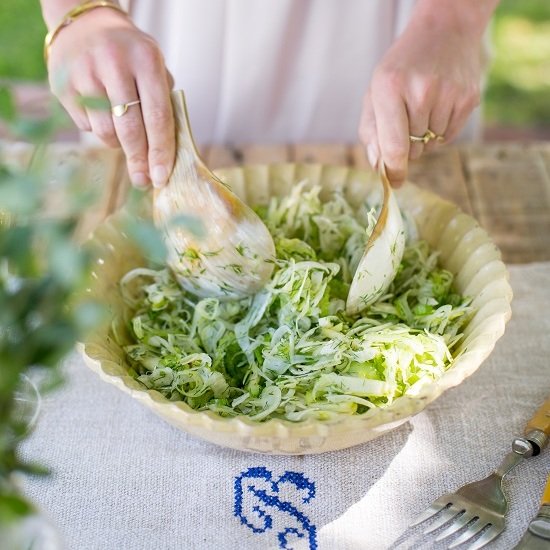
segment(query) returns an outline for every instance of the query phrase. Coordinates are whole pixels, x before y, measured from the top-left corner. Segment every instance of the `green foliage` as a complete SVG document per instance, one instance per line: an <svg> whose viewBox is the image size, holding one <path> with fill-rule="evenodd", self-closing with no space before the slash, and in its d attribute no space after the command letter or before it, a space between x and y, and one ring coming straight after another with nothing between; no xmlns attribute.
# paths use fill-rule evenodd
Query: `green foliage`
<svg viewBox="0 0 550 550"><path fill-rule="evenodd" d="M494 52L484 104L486 118L489 122L502 124L544 126L550 124L550 103L547 98L550 87L550 2L543 0L503 0L497 10L492 30L493 48Z"/></svg>
<svg viewBox="0 0 550 550"><path fill-rule="evenodd" d="M517 17L535 22L539 22L543 20L550 20L550 3L546 0L501 0L497 12L497 18L501 16L512 16Z"/></svg>
<svg viewBox="0 0 550 550"><path fill-rule="evenodd" d="M31 513L33 509L29 502L16 493L2 492L0 495L0 518L4 518L10 521L20 518Z"/></svg>
<svg viewBox="0 0 550 550"><path fill-rule="evenodd" d="M73 348L75 341L101 318L102 312L98 306L84 297L92 259L91 253L74 242L73 235L80 213L90 206L90 196L69 172L65 181L57 181L57 190L61 187L68 198L67 213L62 217L54 218L44 214L48 191L42 143L57 129L60 119L55 111L47 120L31 121L20 118L14 110L9 90L3 88L0 92L0 116L18 138L36 143L36 151L29 166L23 169L0 165L0 448L0 529L8 522L31 512L33 508L18 491L13 482L13 472L36 474L44 473L43 469L22 459L18 451L19 442L27 435L29 418L24 416L15 399L16 392L21 391L26 379L23 375L31 369L39 372L44 383L41 387L42 392L58 384L61 378L58 362Z"/></svg>
<svg viewBox="0 0 550 550"><path fill-rule="evenodd" d="M166 248L163 240L155 228L152 222L133 218L126 222L125 228L129 235L139 246L144 254L152 263L161 265L166 255Z"/></svg>
<svg viewBox="0 0 550 550"><path fill-rule="evenodd" d="M4 87L0 87L0 118L5 120L12 121L15 116L15 104L12 96L8 88Z"/></svg>
<svg viewBox="0 0 550 550"><path fill-rule="evenodd" d="M46 76L46 69L43 57L43 40L47 31L41 15L39 3L37 0L1 0L0 5L0 76L24 80L44 80Z"/></svg>
<svg viewBox="0 0 550 550"><path fill-rule="evenodd" d="M91 247L78 246L73 237L80 216L91 206L95 196L72 170L65 169L55 175L55 191L63 197L63 215L46 215L50 193L47 142L65 120L58 105L53 104L51 115L43 120L24 119L16 112L10 90L0 87L0 119L18 139L36 144L29 166L23 168L1 163L4 157L0 148L0 541L3 529L11 522L34 511L33 506L19 492L14 480L14 473L41 475L48 473L40 466L22 459L17 448L29 431L29 415L34 409L24 410L15 398L17 394L26 395L27 373L40 374L40 392L45 393L64 381L59 366L61 360L89 330L105 319L105 310L87 297L85 290L88 286L94 256ZM128 209L135 217L130 217L126 230L151 260L163 265L165 258L165 245L153 224L138 217L143 205L142 194L135 190L130 196ZM196 218L183 216L174 220L174 224L183 225L196 234L204 229Z"/></svg>
<svg viewBox="0 0 550 550"><path fill-rule="evenodd" d="M94 110L100 110L109 111L111 107L110 101L106 98L97 97L81 96L79 99L80 104L84 107Z"/></svg>

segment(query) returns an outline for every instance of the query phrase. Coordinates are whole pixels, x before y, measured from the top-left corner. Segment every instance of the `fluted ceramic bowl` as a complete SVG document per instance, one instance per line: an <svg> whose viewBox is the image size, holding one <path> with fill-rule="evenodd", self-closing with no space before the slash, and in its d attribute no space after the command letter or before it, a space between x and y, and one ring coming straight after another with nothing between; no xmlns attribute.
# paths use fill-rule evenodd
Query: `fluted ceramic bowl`
<svg viewBox="0 0 550 550"><path fill-rule="evenodd" d="M502 335L511 313L510 304L512 295L507 272L498 249L487 234L472 217L461 212L457 206L408 183L396 193L402 209L406 209L417 222L419 236L440 252L440 264L455 275L456 288L464 295L471 296L476 312L464 331L465 335L457 351L461 353L441 378L429 385L418 395L399 397L389 407L370 411L363 415L347 416L328 421L308 420L298 423L275 419L264 422L254 422L245 417L223 418L210 411L202 412L194 410L183 402L170 401L155 390L150 390L129 375L127 361L122 347L113 340L111 321L95 331L79 346L87 363L104 381L114 384L173 425L193 435L217 444L247 451L276 454L310 454L342 449L366 442L398 426L423 409L446 390L459 384L476 370L492 351L496 342ZM217 173L244 200L251 205L266 204L271 196L286 194L295 182L307 179L311 185L320 184L326 197L335 189L342 189L349 202L356 205L381 184L374 172L343 167L314 164L278 164L251 166L221 170ZM130 338L126 326L131 312L126 311L119 289L119 279L131 269L144 264L144 259L120 227L125 212L119 212L107 220L95 233L92 240L100 255L93 274L92 294L108 305L118 334Z"/></svg>

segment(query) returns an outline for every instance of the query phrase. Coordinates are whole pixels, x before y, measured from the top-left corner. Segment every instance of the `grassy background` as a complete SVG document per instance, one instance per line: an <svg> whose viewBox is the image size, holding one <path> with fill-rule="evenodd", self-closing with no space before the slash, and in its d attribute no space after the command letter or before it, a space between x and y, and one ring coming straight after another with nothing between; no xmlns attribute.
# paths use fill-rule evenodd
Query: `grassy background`
<svg viewBox="0 0 550 550"><path fill-rule="evenodd" d="M42 20L38 0L0 0L0 78L12 78L20 80L43 80L47 77L42 55L43 41L46 32L46 28Z"/></svg>
<svg viewBox="0 0 550 550"><path fill-rule="evenodd" d="M496 13L492 28L493 50L493 59L484 103L486 122L494 124L533 126L550 126L550 0L502 0Z"/></svg>
<svg viewBox="0 0 550 550"><path fill-rule="evenodd" d="M484 100L485 117L488 124L540 127L550 125L550 0L502 0L496 12L491 31L493 40L493 61ZM0 0L0 77L21 80L41 81L47 78L42 56L43 37L46 31L42 21L37 0Z"/></svg>

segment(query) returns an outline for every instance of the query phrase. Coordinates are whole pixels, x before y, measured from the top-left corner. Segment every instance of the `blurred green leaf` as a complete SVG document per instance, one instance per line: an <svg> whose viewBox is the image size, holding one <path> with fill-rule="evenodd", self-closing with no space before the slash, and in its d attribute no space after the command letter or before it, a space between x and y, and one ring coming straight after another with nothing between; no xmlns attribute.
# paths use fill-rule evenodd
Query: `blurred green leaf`
<svg viewBox="0 0 550 550"><path fill-rule="evenodd" d="M0 492L0 522L5 524L27 515L34 511L34 509L30 503L26 499L19 495L14 493L4 493Z"/></svg>
<svg viewBox="0 0 550 550"><path fill-rule="evenodd" d="M167 251L164 242L160 233L153 223L147 220L132 218L125 223L125 228L128 234L131 238L141 250L146 258L154 263L161 264L165 261Z"/></svg>
<svg viewBox="0 0 550 550"><path fill-rule="evenodd" d="M15 105L10 89L4 86L0 87L0 118L1 118L7 121L10 121L14 119L16 112Z"/></svg>
<svg viewBox="0 0 550 550"><path fill-rule="evenodd" d="M51 474L50 469L38 463L34 462L26 462L28 463L21 464L18 470L19 472L24 473L31 475L38 476L46 476ZM25 430L28 431L28 427L26 427Z"/></svg>
<svg viewBox="0 0 550 550"><path fill-rule="evenodd" d="M81 279L85 264L85 259L79 247L74 243L68 240L64 239L58 234L53 233L48 248L48 263L51 275L63 286L68 287L75 287Z"/></svg>
<svg viewBox="0 0 550 550"><path fill-rule="evenodd" d="M30 251L32 249L33 229L29 226L14 226L6 230L0 231L0 256L7 259L7 266L20 276L33 277L36 272L36 259ZM12 277L12 285L14 280Z"/></svg>
<svg viewBox="0 0 550 550"><path fill-rule="evenodd" d="M76 322L81 332L85 333L94 327L98 325L107 318L107 310L101 305L92 301L87 301L78 304L74 310L74 314Z"/></svg>
<svg viewBox="0 0 550 550"><path fill-rule="evenodd" d="M181 214L171 218L170 223L171 226L176 226L183 227L198 238L202 238L206 236L206 229L201 219L195 216Z"/></svg>
<svg viewBox="0 0 550 550"><path fill-rule="evenodd" d="M76 222L99 194L82 184L78 159L68 157L65 162L53 163L47 148L35 147L29 168L10 169L0 160L0 521L29 514L32 508L10 481L12 473L41 474L46 472L43 468L21 457L17 451L20 443L28 434L29 428L21 409L15 414L14 397L23 373L34 370L44 375L38 391L45 392L60 384L63 378L60 362L73 347L80 335L101 320L104 311L83 292L90 273L91 250L82 250L74 241ZM0 116L9 132L17 138L33 144L47 143L67 122L67 116L58 103L52 104L50 112L43 119L25 118L18 113L10 89L0 87ZM6 43L12 37L10 48L17 53L20 35L32 34L32 25L26 25L19 36L5 26L11 24L21 27L21 21L12 22L10 16L23 16L25 9L30 12L24 23L31 22L33 13L40 18L38 2L3 0L0 4L0 72L6 65ZM50 194L52 190L63 197L63 212L56 219L48 215L52 208ZM29 57L20 52L8 61L23 65ZM43 69L40 46L31 54L39 59ZM36 34L39 43L43 40L40 32ZM17 73L23 75L28 66Z"/></svg>
<svg viewBox="0 0 550 550"><path fill-rule="evenodd" d="M79 103L84 107L94 110L103 110L108 111L111 109L111 105L108 99L104 97L80 96L79 99Z"/></svg>
<svg viewBox="0 0 550 550"><path fill-rule="evenodd" d="M29 328L27 332L25 341L18 344L23 348L19 354L18 360L29 365L35 365L52 366L57 364L73 347L78 335L77 331L69 319L64 319L57 322L51 322L48 324L43 324L33 329Z"/></svg>
<svg viewBox="0 0 550 550"><path fill-rule="evenodd" d="M16 215L27 215L36 210L40 203L40 187L34 178L27 174L23 173L13 173L8 171L0 172L0 205L2 205L2 209Z"/></svg>
<svg viewBox="0 0 550 550"><path fill-rule="evenodd" d="M21 139L34 143L45 142L55 134L55 132L66 125L67 117L63 118L47 118L43 119L27 118L21 118L16 120L10 127L14 134Z"/></svg>

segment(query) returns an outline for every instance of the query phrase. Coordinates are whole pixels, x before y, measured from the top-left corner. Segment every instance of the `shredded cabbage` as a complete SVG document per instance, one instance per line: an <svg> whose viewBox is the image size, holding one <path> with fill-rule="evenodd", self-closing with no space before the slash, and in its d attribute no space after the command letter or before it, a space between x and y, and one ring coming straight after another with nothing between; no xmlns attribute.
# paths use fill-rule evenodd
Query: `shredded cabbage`
<svg viewBox="0 0 550 550"><path fill-rule="evenodd" d="M211 410L225 417L245 415L257 422L277 417L297 422L311 418L324 420L343 414L359 414L387 406L404 394L413 395L442 376L453 360L452 351L462 336L461 329L472 315L471 301L452 290L453 274L437 266L437 256L424 241L409 240L397 275L386 295L360 315L350 317L344 312L348 288L376 219L374 209L366 203L356 211L338 192L327 202L320 201L318 186L308 190L302 182L285 198L273 198L268 207L258 210L273 235L276 246L275 270L269 284L254 296L236 301L223 301L213 298L200 299L181 289L170 271L138 268L123 276L120 291L133 314L129 328L135 343L123 347L139 381L148 388L157 390L172 401L183 400L196 410Z"/></svg>

